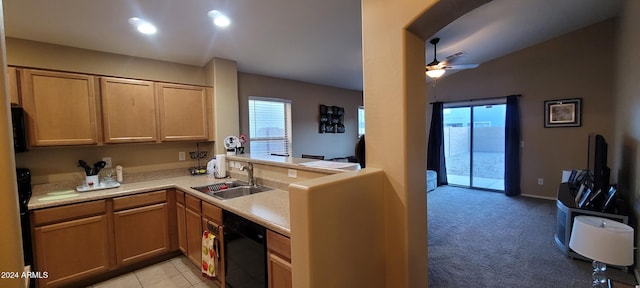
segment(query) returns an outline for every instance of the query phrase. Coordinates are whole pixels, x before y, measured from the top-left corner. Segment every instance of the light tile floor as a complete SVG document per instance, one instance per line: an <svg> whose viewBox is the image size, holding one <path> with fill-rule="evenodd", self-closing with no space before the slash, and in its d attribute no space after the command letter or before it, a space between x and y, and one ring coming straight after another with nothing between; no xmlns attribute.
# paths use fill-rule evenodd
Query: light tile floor
<svg viewBox="0 0 640 288"><path fill-rule="evenodd" d="M200 270L184 256L179 256L163 262L137 270L133 272L121 275L103 282L97 283L87 288L137 288L142 287L147 288L151 287L156 288L166 287L177 288L189 287L200 288L212 287L219 288L214 282L203 277Z"/></svg>

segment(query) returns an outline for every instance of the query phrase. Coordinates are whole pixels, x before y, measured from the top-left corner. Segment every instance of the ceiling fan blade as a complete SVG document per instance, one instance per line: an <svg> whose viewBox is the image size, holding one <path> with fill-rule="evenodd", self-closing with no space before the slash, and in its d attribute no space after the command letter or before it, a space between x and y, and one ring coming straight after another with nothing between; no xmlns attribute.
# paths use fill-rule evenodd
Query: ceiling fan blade
<svg viewBox="0 0 640 288"><path fill-rule="evenodd" d="M460 51L451 55L447 56L443 62L445 61L453 64L455 62L459 61L461 56L464 56L466 53L462 51Z"/></svg>
<svg viewBox="0 0 640 288"><path fill-rule="evenodd" d="M457 70L464 69L471 69L476 68L480 65L478 64L462 64L458 65L449 65L442 67L445 69Z"/></svg>

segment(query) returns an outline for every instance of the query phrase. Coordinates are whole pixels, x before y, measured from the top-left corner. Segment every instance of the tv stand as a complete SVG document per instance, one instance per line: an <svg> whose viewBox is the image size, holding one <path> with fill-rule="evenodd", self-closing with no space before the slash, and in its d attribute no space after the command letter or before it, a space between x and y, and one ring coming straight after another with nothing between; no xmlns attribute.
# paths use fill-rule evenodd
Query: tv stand
<svg viewBox="0 0 640 288"><path fill-rule="evenodd" d="M567 183L561 183L558 188L557 203L557 224L555 238L555 242L562 253L568 257L581 259L590 261L590 260L574 252L569 246L574 217L580 215L588 215L610 219L627 224L628 224L628 216L582 209L576 207L574 198L571 194L570 189Z"/></svg>

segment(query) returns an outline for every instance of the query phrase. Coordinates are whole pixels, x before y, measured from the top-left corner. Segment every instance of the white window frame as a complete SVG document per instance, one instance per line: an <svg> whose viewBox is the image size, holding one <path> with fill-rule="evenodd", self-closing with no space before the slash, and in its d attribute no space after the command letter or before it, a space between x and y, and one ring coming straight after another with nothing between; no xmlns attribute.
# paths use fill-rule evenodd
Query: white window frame
<svg viewBox="0 0 640 288"><path fill-rule="evenodd" d="M365 134L365 118L364 120L365 113L364 106L359 106L357 111L358 125L358 135L361 136ZM362 111L362 118L361 120L360 111ZM362 128L360 125L362 122Z"/></svg>
<svg viewBox="0 0 640 288"><path fill-rule="evenodd" d="M247 103L248 105L247 110L249 114L251 113L251 101L255 101L276 102L285 104L285 112L284 110L285 118L285 137L252 137L251 134L251 114L249 117L249 142L251 148L251 142L269 141L280 140L285 141L286 151L268 151L264 154L268 155L272 153L282 154L293 155L292 146L292 134L291 111L291 100L279 98L267 97L253 96L249 96ZM257 151L249 151L253 153Z"/></svg>

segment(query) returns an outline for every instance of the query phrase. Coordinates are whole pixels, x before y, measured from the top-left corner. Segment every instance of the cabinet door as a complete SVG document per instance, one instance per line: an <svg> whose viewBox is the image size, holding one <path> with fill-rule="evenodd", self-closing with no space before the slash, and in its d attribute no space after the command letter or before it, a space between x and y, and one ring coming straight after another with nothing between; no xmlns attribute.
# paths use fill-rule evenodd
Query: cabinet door
<svg viewBox="0 0 640 288"><path fill-rule="evenodd" d="M190 209L186 209L185 218L186 227L187 247L187 256L197 267L201 267L202 256L201 258L202 248L202 235L201 216L199 212L194 211Z"/></svg>
<svg viewBox="0 0 640 288"><path fill-rule="evenodd" d="M31 146L85 145L86 144L98 144L98 125L95 77L88 75L37 70L23 69L20 77L22 88L22 104L26 112L29 128L29 141Z"/></svg>
<svg viewBox="0 0 640 288"><path fill-rule="evenodd" d="M105 143L151 142L157 141L157 118L156 99L153 82L137 80L105 77L100 77L100 83Z"/></svg>
<svg viewBox="0 0 640 288"><path fill-rule="evenodd" d="M213 117L207 113L210 109L211 103L211 90L205 87L173 84L165 83L157 83L156 90L158 94L160 125L160 130L162 141L201 140L208 140L209 136L209 121L208 117Z"/></svg>
<svg viewBox="0 0 640 288"><path fill-rule="evenodd" d="M269 252L268 255L268 278L269 288L292 288L292 282L291 263L276 254Z"/></svg>
<svg viewBox="0 0 640 288"><path fill-rule="evenodd" d="M225 269L224 265L225 261L224 236L224 229L221 222L219 222L215 219L206 217L205 204L212 205L206 202L202 202L203 209L202 214L202 223L203 231L206 230L213 233L216 237L217 244L219 251L216 269L217 278L213 280L216 283L221 287L224 287L223 283L225 283Z"/></svg>
<svg viewBox="0 0 640 288"><path fill-rule="evenodd" d="M187 247L186 223L185 213L186 213L184 204L178 202L176 203L177 211L177 219L178 241L178 248L183 254L187 255L188 252Z"/></svg>
<svg viewBox="0 0 640 288"><path fill-rule="evenodd" d="M292 281L291 264L290 260L291 256L291 243L290 238L274 232L270 230L267 230L267 246L268 250L267 259L268 278L269 288L292 288Z"/></svg>
<svg viewBox="0 0 640 288"><path fill-rule="evenodd" d="M38 278L38 287L53 287L64 286L77 280L106 272L109 267L108 221L106 215L100 215L34 228L34 245L36 256L36 266L35 271L48 271L48 278Z"/></svg>
<svg viewBox="0 0 640 288"><path fill-rule="evenodd" d="M116 245L116 251L117 263L119 266L140 261L169 251L168 215L167 210L167 202L153 205L119 211L114 213L114 221Z"/></svg>
<svg viewBox="0 0 640 288"><path fill-rule="evenodd" d="M8 67L7 70L7 76L9 89L10 103L16 105L20 105L19 94L17 69L14 67Z"/></svg>

